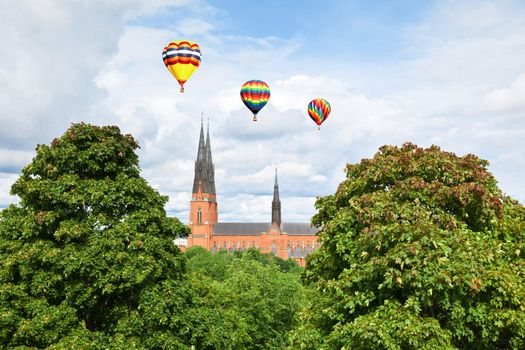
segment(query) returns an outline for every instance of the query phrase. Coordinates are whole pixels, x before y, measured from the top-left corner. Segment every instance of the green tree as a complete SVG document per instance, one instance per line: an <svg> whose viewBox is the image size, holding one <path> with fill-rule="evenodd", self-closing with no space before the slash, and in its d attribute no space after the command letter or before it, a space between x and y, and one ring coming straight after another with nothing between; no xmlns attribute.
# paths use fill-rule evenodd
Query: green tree
<svg viewBox="0 0 525 350"><path fill-rule="evenodd" d="M283 265L284 259L276 260L272 254L263 254L252 248L243 253L221 252L214 254L200 247L188 248L188 269L193 288L197 294L194 311L198 313L200 320L213 319L212 326L205 329L199 329L194 332L196 349L281 349L287 345L289 332L297 325L299 312L304 305L304 290L300 282L300 270L291 261ZM206 322L196 322L204 326ZM277 263L281 261L282 266ZM224 343L220 343L221 338Z"/></svg>
<svg viewBox="0 0 525 350"><path fill-rule="evenodd" d="M235 258L235 254L224 251L220 251L214 254L202 247L197 246L189 248L186 252L188 272L196 274L202 274L216 281L223 281L227 278L229 266Z"/></svg>
<svg viewBox="0 0 525 350"><path fill-rule="evenodd" d="M185 305L191 305L191 292L184 280L185 257L171 241L177 236L188 234L188 229L176 219L167 217L164 208L167 199L152 188L139 175L138 158L135 152L139 144L129 135L122 135L117 127L100 127L76 123L49 145L38 145L36 157L23 170L21 176L12 187L12 193L20 198L19 204L12 205L0 212L0 348L24 347L64 349L77 348L93 349L120 348L186 348L192 336Z"/></svg>
<svg viewBox="0 0 525 350"><path fill-rule="evenodd" d="M244 344L243 349L259 349L264 350L281 349L288 343L288 333L297 325L299 312L303 306L304 297L298 275L291 273L283 273L276 264L263 265L258 261L247 257L236 260L230 267L229 276L224 282L229 288L231 299L231 306L248 325L247 333L250 337L248 343Z"/></svg>
<svg viewBox="0 0 525 350"><path fill-rule="evenodd" d="M405 144L401 147L383 146L375 156L347 166L347 178L340 185L335 194L318 199L313 223L323 227L320 237L321 247L307 263L304 278L307 283L314 283L318 292L316 298L302 314L302 325L293 333L292 348L321 349L525 349L525 208L517 202L502 194L493 176L487 170L488 162L471 155L460 157L433 146L424 150L412 144Z"/></svg>

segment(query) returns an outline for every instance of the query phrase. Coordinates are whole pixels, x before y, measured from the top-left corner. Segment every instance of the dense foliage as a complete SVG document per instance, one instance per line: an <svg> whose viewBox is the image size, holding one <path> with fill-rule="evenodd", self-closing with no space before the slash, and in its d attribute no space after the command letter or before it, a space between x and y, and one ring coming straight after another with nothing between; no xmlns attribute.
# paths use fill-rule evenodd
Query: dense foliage
<svg viewBox="0 0 525 350"><path fill-rule="evenodd" d="M185 257L171 241L178 235L187 234L187 228L176 219L167 217L163 207L167 199L152 188L139 175L138 159L135 150L138 146L131 136L121 134L117 127L99 127L77 123L49 145L38 145L36 157L23 170L21 176L12 187L12 193L19 196L21 202L1 211L0 218L0 347L70 348L184 348L190 339L187 321L182 312L190 294L184 281Z"/></svg>
<svg viewBox="0 0 525 350"><path fill-rule="evenodd" d="M304 305L304 290L300 282L300 268L292 261L286 261L251 249L244 253L233 253L221 252L214 254L200 247L195 247L188 250L188 270L193 289L197 294L195 310L200 312L201 319L215 320L209 324L201 323L207 327L194 332L194 343L197 349L283 349L288 341L288 333L297 325L299 312Z"/></svg>
<svg viewBox="0 0 525 350"><path fill-rule="evenodd" d="M501 193L494 178L487 170L488 163L472 155L461 157L442 151L436 146L425 149L407 143L401 147L383 146L374 157L346 167L347 176L334 195L318 199L314 223L324 227L320 235L321 247L308 262L304 278L306 282L315 283L319 295L302 314L302 324L293 334L293 349L525 349L525 207Z"/></svg>
<svg viewBox="0 0 525 350"><path fill-rule="evenodd" d="M255 251L213 254L201 248L190 248L184 255L172 242L175 237L188 235L188 228L164 212L166 197L160 195L140 177L135 139L121 134L118 128L76 124L49 145L38 145L36 156L11 188L21 201L0 211L0 348L99 349L367 349L525 349L525 207L500 192L493 176L487 170L488 163L470 154L462 158L434 147L423 149L409 143L399 147L383 146L374 158L347 167L347 177L335 194L319 199L313 223L324 228L320 234L321 248L309 259L300 284L301 269L294 263Z"/></svg>

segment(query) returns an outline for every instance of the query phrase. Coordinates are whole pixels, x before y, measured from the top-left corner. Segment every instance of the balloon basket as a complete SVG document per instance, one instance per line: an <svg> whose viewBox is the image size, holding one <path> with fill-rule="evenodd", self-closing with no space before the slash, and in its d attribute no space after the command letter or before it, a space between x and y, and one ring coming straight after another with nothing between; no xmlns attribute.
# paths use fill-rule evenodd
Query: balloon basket
<svg viewBox="0 0 525 350"><path fill-rule="evenodd" d="M181 86L180 91L182 93L184 93L184 88L185 87Z"/></svg>
<svg viewBox="0 0 525 350"><path fill-rule="evenodd" d="M257 121L257 118L255 114L253 117L253 120L254 122Z"/></svg>
<svg viewBox="0 0 525 350"><path fill-rule="evenodd" d="M320 130L320 125L318 125L317 129Z"/></svg>

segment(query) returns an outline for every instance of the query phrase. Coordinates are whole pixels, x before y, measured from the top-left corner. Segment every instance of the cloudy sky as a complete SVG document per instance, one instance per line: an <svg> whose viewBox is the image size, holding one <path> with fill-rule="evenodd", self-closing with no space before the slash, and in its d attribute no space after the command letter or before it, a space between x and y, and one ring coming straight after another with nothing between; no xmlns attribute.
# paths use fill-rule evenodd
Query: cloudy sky
<svg viewBox="0 0 525 350"><path fill-rule="evenodd" d="M118 125L124 133L131 133L142 145L139 152L142 175L163 194L169 195L168 212L187 222L201 114L210 120L211 141L216 173L220 221L270 221L274 167L278 168L284 221L309 221L314 209L315 197L333 193L344 177L344 164L372 157L380 145L410 141L422 146L436 145L460 155L472 153L490 161L490 170L496 177L502 190L525 204L525 1L492 1L357 1L269 0L262 2L242 0L126 0L0 0L0 209L17 200L8 194L22 167L31 161L37 143L48 144L75 122ZM178 84L163 65L160 52L169 41L187 39L199 43L203 56L201 66L186 85L186 92L180 95ZM269 84L273 95L255 124L239 98L240 85L251 79L262 79ZM333 110L320 132L306 114L307 102L319 96L330 101Z"/></svg>

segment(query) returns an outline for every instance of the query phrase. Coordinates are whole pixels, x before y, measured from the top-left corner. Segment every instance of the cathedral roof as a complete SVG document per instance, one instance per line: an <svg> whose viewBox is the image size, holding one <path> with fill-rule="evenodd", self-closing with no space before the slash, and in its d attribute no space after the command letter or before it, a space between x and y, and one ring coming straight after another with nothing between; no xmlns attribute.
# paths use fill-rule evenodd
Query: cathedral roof
<svg viewBox="0 0 525 350"><path fill-rule="evenodd" d="M221 235L232 236L232 235L249 236L256 236L269 231L271 225L268 223L229 223L226 222L220 223L213 224L213 236ZM308 223L281 223L281 231L283 234L294 235L314 236L320 229L312 226Z"/></svg>
<svg viewBox="0 0 525 350"><path fill-rule="evenodd" d="M290 235L316 235L320 228L310 225L312 224L306 223L282 223L281 230L284 233L286 233Z"/></svg>
<svg viewBox="0 0 525 350"><path fill-rule="evenodd" d="M269 223L232 223L225 222L221 223L217 223L213 225L213 235L258 235L261 233L265 233L269 231L270 225Z"/></svg>

